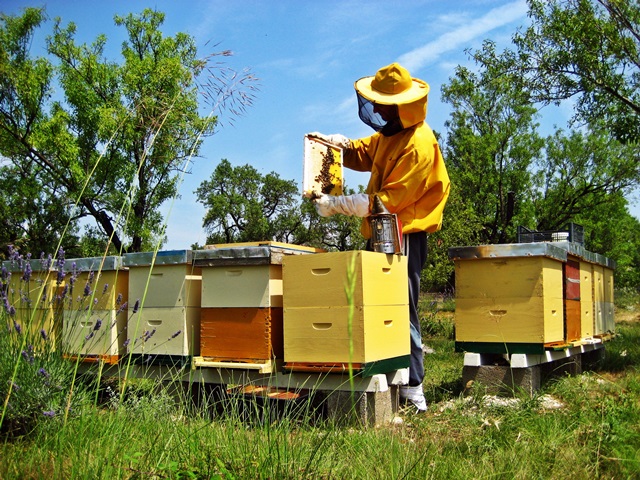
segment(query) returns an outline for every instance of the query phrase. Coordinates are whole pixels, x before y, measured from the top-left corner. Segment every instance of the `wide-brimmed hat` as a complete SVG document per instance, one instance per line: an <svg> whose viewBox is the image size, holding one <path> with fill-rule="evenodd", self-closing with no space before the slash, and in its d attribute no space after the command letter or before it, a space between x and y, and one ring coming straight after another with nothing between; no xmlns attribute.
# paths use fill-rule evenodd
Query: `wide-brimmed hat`
<svg viewBox="0 0 640 480"><path fill-rule="evenodd" d="M411 103L427 96L429 92L429 85L420 79L412 78L407 70L397 63L393 63L378 70L374 76L364 77L356 81L354 85L357 92L368 100L382 104L402 104Z"/></svg>

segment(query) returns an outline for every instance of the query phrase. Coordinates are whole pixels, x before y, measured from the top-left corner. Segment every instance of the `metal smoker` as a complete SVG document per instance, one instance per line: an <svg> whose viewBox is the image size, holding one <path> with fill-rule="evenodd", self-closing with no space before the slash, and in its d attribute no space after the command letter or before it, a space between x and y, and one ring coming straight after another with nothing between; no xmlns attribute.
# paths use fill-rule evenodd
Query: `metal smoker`
<svg viewBox="0 0 640 480"><path fill-rule="evenodd" d="M379 198L375 195L374 199L373 214L367 217L371 227L372 235L371 240L373 251L388 254L402 254L401 247L399 224L396 213L391 215Z"/></svg>

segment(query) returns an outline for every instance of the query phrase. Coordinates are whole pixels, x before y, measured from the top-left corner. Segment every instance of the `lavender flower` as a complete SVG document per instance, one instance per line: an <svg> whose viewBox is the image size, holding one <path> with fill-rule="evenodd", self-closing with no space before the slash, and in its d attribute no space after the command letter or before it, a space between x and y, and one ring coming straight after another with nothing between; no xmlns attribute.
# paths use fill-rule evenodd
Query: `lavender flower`
<svg viewBox="0 0 640 480"><path fill-rule="evenodd" d="M32 274L32 268L30 262L27 262L24 268L23 273L22 280L26 282L29 282Z"/></svg>
<svg viewBox="0 0 640 480"><path fill-rule="evenodd" d="M103 288L102 295L103 295L107 292L108 288L108 283L105 283L104 287Z"/></svg>
<svg viewBox="0 0 640 480"><path fill-rule="evenodd" d="M61 247L58 253L58 257L56 262L57 276L57 284L60 285L63 281L65 277L65 273L64 269L65 263L64 251Z"/></svg>
<svg viewBox="0 0 640 480"><path fill-rule="evenodd" d="M125 348L129 345L130 341L130 339L126 339L123 344L124 349Z"/></svg>
<svg viewBox="0 0 640 480"><path fill-rule="evenodd" d="M124 302L118 309L116 315L118 315L127 308L128 302Z"/></svg>
<svg viewBox="0 0 640 480"><path fill-rule="evenodd" d="M40 368L37 373L41 376L48 379L50 376L50 375L44 368Z"/></svg>
<svg viewBox="0 0 640 480"><path fill-rule="evenodd" d="M20 324L18 323L14 320L14 328L18 334L21 334L22 330ZM10 307L13 308L13 306ZM15 309L14 310L15 312Z"/></svg>
<svg viewBox="0 0 640 480"><path fill-rule="evenodd" d="M171 340L175 338L179 335L180 335L181 331L181 330L176 331L169 339L170 340Z"/></svg>
<svg viewBox="0 0 640 480"><path fill-rule="evenodd" d="M134 314L138 312L140 300L138 298L135 303L133 308L133 312Z"/></svg>
<svg viewBox="0 0 640 480"><path fill-rule="evenodd" d="M16 310L14 306L12 305L11 305L8 310L9 315L13 317L16 313ZM16 328L19 334L20 332L19 328ZM19 327L19 325L17 326Z"/></svg>
<svg viewBox="0 0 640 480"><path fill-rule="evenodd" d="M116 304L119 305L121 304L123 297L121 293L120 292L117 296L116 300Z"/></svg>
<svg viewBox="0 0 640 480"><path fill-rule="evenodd" d="M91 332L86 336L85 337L85 341L89 341L94 336L94 332L93 331Z"/></svg>
<svg viewBox="0 0 640 480"><path fill-rule="evenodd" d="M93 284L94 279L95 275L96 274L92 271L89 272L88 282L91 284Z"/></svg>
<svg viewBox="0 0 640 480"><path fill-rule="evenodd" d="M56 414L54 410L49 410L51 411L43 411L42 414L47 417L51 417L49 418L55 417Z"/></svg>
<svg viewBox="0 0 640 480"><path fill-rule="evenodd" d="M93 330L96 331L100 329L102 324L102 320L100 319L98 319L95 324Z"/></svg>
<svg viewBox="0 0 640 480"><path fill-rule="evenodd" d="M9 276L8 273L9 275L8 269L4 266L2 266L1 270L1 274L0 278L1 278L3 282L8 280Z"/></svg>
<svg viewBox="0 0 640 480"><path fill-rule="evenodd" d="M98 298L94 298L94 302L93 300L94 305L97 305L98 303Z"/></svg>
<svg viewBox="0 0 640 480"><path fill-rule="evenodd" d="M49 338L45 330L46 329L41 329L40 332L41 338L46 341L49 339Z"/></svg>
<svg viewBox="0 0 640 480"><path fill-rule="evenodd" d="M88 281L85 285L83 293L85 297L90 296L92 292L89 282Z"/></svg>

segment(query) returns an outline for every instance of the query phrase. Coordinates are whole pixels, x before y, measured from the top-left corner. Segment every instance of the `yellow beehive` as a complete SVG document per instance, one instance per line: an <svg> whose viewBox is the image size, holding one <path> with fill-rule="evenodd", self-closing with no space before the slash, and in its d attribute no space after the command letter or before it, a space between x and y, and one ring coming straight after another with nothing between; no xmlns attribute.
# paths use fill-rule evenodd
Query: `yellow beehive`
<svg viewBox="0 0 640 480"><path fill-rule="evenodd" d="M323 307L337 307L349 305L345 292L350 265L353 261L353 290L354 294L353 303L360 306L385 305L408 305L408 286L406 258L398 255L391 255L367 251L353 251L328 253L318 255L289 258L285 259L284 268L288 277L285 281L284 308Z"/></svg>
<svg viewBox="0 0 640 480"><path fill-rule="evenodd" d="M125 305L128 300L128 271L123 268L121 257L109 256L66 260L65 266L66 274L65 279L68 290L68 299L64 302L63 319L63 341L65 353L74 356L78 355L84 360L89 361L101 359L109 363L116 363L125 352L127 312ZM74 278L73 286L69 285L72 277Z"/></svg>
<svg viewBox="0 0 640 480"><path fill-rule="evenodd" d="M594 290L593 283L593 265L585 260L580 260L580 294L581 316L581 332L583 340L593 338L595 332L594 328L595 326L594 305L593 294Z"/></svg>
<svg viewBox="0 0 640 480"><path fill-rule="evenodd" d="M61 310L57 292L57 274L46 261L30 259L21 261L6 261L2 263L8 274L6 280L6 294L9 305L16 309L14 319L21 328L37 336L42 330L52 342L57 342L60 328L60 316ZM31 266L31 273L28 280L23 276L27 263Z"/></svg>
<svg viewBox="0 0 640 480"><path fill-rule="evenodd" d="M481 247L466 247L454 249L456 284L456 341L463 343L489 343L509 350L508 344L548 344L564 341L563 294L563 258L566 254L545 244L531 244L526 252L519 252L516 246L493 245L490 252L484 252Z"/></svg>
<svg viewBox="0 0 640 480"><path fill-rule="evenodd" d="M287 367L293 370L313 366L331 365L346 366L349 362L366 371L371 363L380 362L381 368L386 370L408 366L408 358L410 350L407 263L406 257L367 251L353 251L320 254L311 256L285 258L283 265L284 343L284 357ZM351 288L353 292L351 303L346 293L346 288Z"/></svg>

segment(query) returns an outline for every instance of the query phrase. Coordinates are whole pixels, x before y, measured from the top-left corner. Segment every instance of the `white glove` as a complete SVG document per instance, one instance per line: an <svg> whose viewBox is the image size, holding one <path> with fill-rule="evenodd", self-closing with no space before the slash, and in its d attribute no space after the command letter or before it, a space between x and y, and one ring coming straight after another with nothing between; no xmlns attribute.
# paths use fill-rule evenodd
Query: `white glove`
<svg viewBox="0 0 640 480"><path fill-rule="evenodd" d="M327 143L343 149L349 148L350 140L346 137L344 135L338 134L325 135L318 132L311 132L306 135L313 138L317 138Z"/></svg>
<svg viewBox="0 0 640 480"><path fill-rule="evenodd" d="M335 214L339 214L362 217L370 215L369 206L369 194L357 194L345 196L336 196L321 194L318 198L314 199L315 206L320 216L327 217Z"/></svg>

